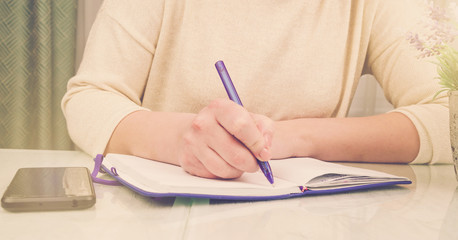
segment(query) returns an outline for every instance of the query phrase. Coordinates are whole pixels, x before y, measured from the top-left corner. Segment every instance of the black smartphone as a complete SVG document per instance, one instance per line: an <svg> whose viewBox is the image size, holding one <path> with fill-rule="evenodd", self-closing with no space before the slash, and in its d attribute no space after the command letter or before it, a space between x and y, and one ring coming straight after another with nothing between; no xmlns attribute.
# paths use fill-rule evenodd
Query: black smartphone
<svg viewBox="0 0 458 240"><path fill-rule="evenodd" d="M10 184L7 188L1 200L1 206L5 209L12 212L33 211L70 210L83 209L88 208L94 205L96 201L95 193L91 177L88 169L84 167L57 167L55 168L22 168L17 171Z"/></svg>

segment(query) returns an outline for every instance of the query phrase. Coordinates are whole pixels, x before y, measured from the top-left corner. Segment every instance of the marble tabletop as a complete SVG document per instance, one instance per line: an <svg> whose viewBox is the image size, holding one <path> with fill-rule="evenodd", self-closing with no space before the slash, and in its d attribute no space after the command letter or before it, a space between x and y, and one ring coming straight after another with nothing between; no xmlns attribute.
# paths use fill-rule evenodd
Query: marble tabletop
<svg viewBox="0 0 458 240"><path fill-rule="evenodd" d="M346 163L346 165L372 169L410 178L414 182L410 185L395 186L347 193L302 197L282 200L247 202L249 201L222 201L188 198L146 198L135 193L125 187L94 184L97 198L96 204L90 209L67 211L13 213L0 208L0 239L289 239L445 239L458 239L458 186L452 165L415 165ZM29 167L84 166L92 170L93 164L92 158L86 154L78 151L59 151L0 149L0 191L2 195L18 168Z"/></svg>

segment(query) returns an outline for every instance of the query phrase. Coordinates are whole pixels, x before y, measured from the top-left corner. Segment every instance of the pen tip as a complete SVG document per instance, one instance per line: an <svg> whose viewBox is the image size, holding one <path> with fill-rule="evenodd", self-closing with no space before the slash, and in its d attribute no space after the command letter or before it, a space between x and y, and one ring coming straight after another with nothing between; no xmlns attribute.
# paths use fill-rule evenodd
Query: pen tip
<svg viewBox="0 0 458 240"><path fill-rule="evenodd" d="M267 178L271 185L274 185L274 181L273 177L269 177Z"/></svg>

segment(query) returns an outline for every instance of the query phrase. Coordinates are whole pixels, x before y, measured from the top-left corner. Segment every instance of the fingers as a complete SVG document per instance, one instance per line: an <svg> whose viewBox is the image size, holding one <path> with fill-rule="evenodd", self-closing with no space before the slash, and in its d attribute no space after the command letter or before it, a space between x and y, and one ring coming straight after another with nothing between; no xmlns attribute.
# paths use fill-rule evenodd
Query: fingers
<svg viewBox="0 0 458 240"><path fill-rule="evenodd" d="M209 171L218 176L223 177L236 175L240 175L240 172L255 172L258 168L256 160L250 151L227 131L217 122L213 112L208 109L204 109L196 116L192 123L191 131L185 137L185 144L190 148L186 150L197 158Z"/></svg>
<svg viewBox="0 0 458 240"><path fill-rule="evenodd" d="M239 177L245 172L256 172L259 168L256 158L266 161L270 159L270 146L272 141L273 131L273 121L264 116L249 113L247 110L229 100L220 99L213 102L207 107L201 110L193 120L183 135L183 143L179 160L180 164L184 170L194 175L210 178L234 178Z"/></svg>
<svg viewBox="0 0 458 240"><path fill-rule="evenodd" d="M216 128L211 130L211 141L208 141L208 146L215 152L231 166L244 172L254 172L258 170L258 165L256 159L250 151L239 141L218 124Z"/></svg>
<svg viewBox="0 0 458 240"><path fill-rule="evenodd" d="M182 159L180 163L183 169L190 174L202 177L209 178L222 178L227 179L240 177L243 173L243 171L238 170L229 165L212 151L208 152L196 153Z"/></svg>
<svg viewBox="0 0 458 240"><path fill-rule="evenodd" d="M272 138L273 131L272 129L273 123L265 124L272 121L266 121L267 117L263 119L259 118L255 120L249 112L241 106L237 105L229 100L219 99L212 102L209 107L214 113L217 121L222 127L247 147L256 158L262 161L267 161L271 159L270 147L268 143Z"/></svg>
<svg viewBox="0 0 458 240"><path fill-rule="evenodd" d="M197 158L193 156L188 156L190 157L184 157L178 162L180 162L180 166L187 172L192 175L198 176L206 178L219 178L219 176L215 175L208 170Z"/></svg>
<svg viewBox="0 0 458 240"><path fill-rule="evenodd" d="M265 116L251 113L252 118L254 119L259 130L263 135L266 143L266 145L269 149L272 145L272 141L274 132L274 124L272 120Z"/></svg>
<svg viewBox="0 0 458 240"><path fill-rule="evenodd" d="M254 158L244 146L238 142L226 131L217 123L213 115L208 110L202 110L195 118L192 122L190 130L183 137L184 142L183 149L185 153L180 160L180 164L184 170L191 174L203 177L212 178L233 178L240 177L246 171L254 172L257 168ZM241 149L245 152L245 161L251 160L254 164L239 163L231 165L232 156L228 152L233 149ZM213 147L220 149L215 151ZM221 153L224 157L220 156Z"/></svg>

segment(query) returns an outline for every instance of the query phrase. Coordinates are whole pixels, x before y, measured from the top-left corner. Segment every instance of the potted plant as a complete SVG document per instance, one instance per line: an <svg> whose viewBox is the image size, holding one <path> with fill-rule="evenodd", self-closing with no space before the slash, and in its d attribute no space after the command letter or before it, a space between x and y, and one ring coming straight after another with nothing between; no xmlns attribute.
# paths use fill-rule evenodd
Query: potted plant
<svg viewBox="0 0 458 240"><path fill-rule="evenodd" d="M432 62L437 65L437 78L442 89L435 94L434 98L442 92L447 91L449 96L450 132L451 145L456 176L458 181L458 52L451 44L458 35L458 31L457 16L455 15L457 8L455 4L451 4L447 9L435 6L433 2L427 2L427 13L428 17L425 22L425 31L421 34L409 32L407 38L410 43L420 52L418 58L426 58L433 57L436 59Z"/></svg>

